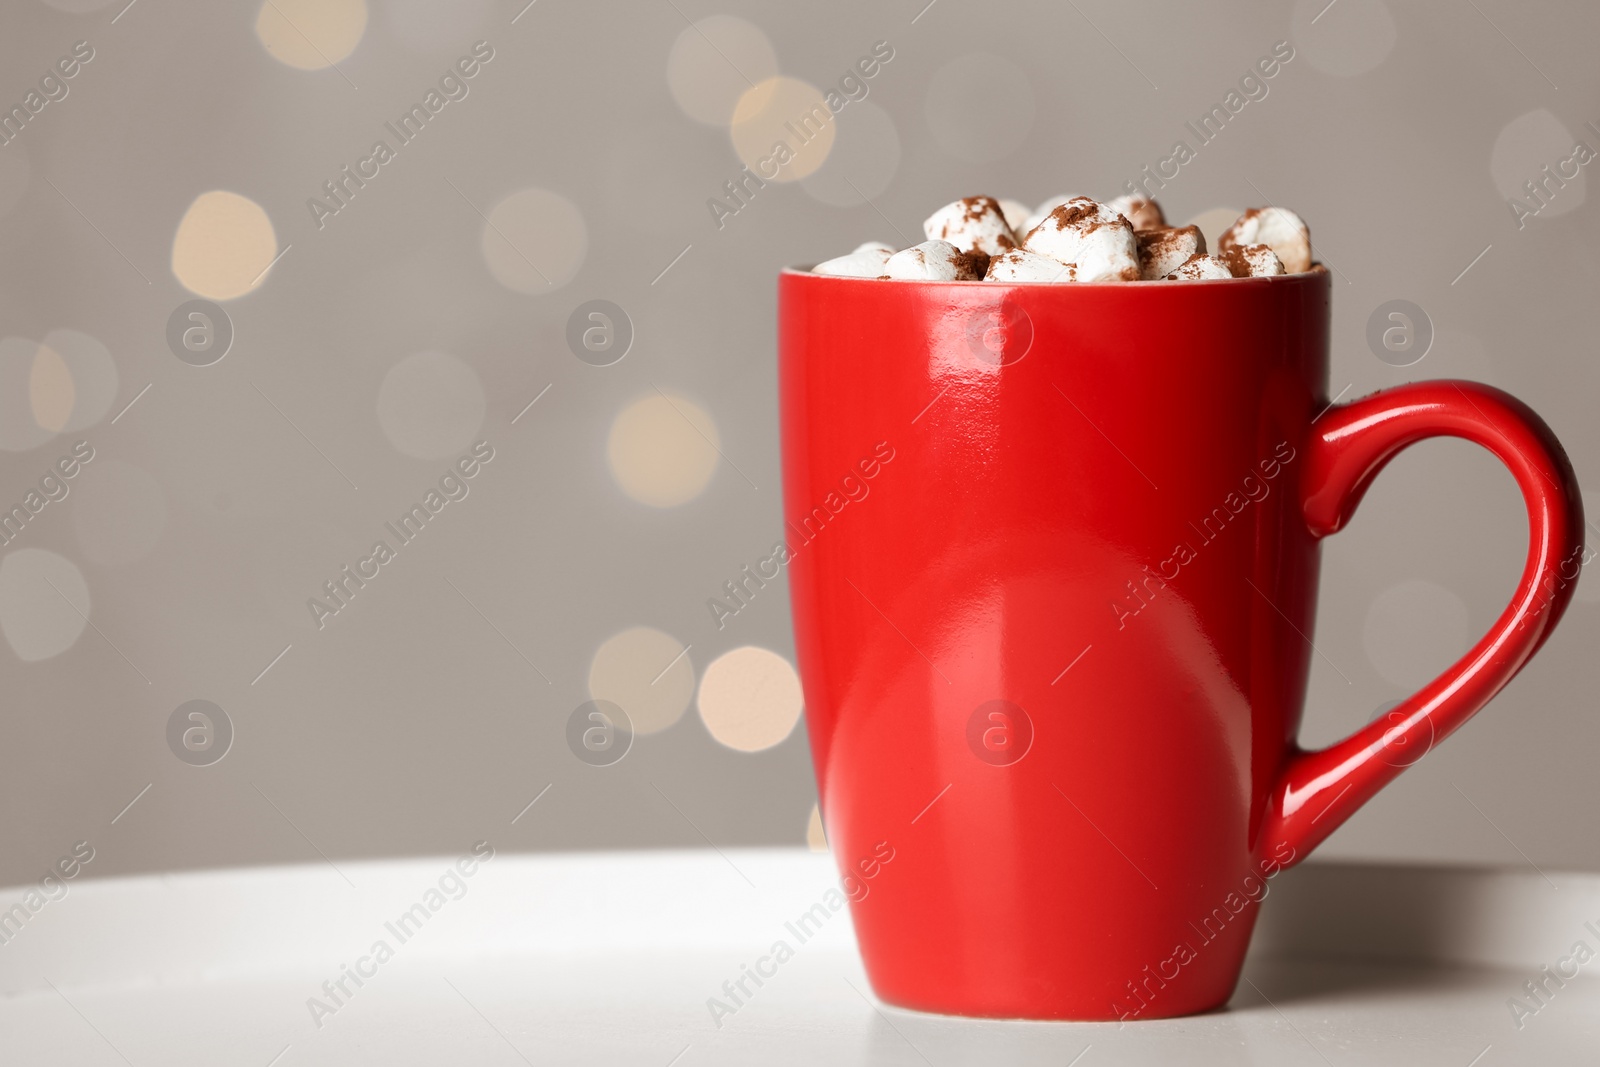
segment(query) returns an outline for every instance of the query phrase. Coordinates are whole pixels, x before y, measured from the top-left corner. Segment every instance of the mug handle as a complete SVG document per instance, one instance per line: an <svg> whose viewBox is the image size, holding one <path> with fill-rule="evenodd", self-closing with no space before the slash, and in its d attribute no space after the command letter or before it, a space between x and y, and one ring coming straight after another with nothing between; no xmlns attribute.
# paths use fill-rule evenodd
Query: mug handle
<svg viewBox="0 0 1600 1067"><path fill-rule="evenodd" d="M1582 498L1567 456L1546 423L1522 402L1499 390L1475 382L1442 380L1399 386L1329 410L1313 423L1302 484L1302 512L1314 537L1326 537L1345 526L1376 474L1402 449L1427 437L1454 436L1478 443L1494 454L1512 473L1525 499L1529 524L1528 558L1513 598L1486 635L1458 661L1387 715L1327 748L1309 752L1291 744L1277 783L1269 797L1256 852L1281 856L1285 843L1293 849L1291 864L1303 858L1380 789L1464 723L1500 691L1542 645L1565 610L1584 559Z"/></svg>

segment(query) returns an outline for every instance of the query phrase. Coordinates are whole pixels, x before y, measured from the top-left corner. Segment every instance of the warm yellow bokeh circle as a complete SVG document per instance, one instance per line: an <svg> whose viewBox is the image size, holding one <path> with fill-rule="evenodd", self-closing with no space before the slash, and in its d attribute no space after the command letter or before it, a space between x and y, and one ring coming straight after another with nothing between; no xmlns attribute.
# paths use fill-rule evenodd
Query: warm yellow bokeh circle
<svg viewBox="0 0 1600 1067"><path fill-rule="evenodd" d="M30 405L36 422L41 429L55 434L65 428L76 402L76 389L70 370L61 355L45 345L40 345L30 373L29 390Z"/></svg>
<svg viewBox="0 0 1600 1067"><path fill-rule="evenodd" d="M227 190L212 190L197 196L181 220L174 236L171 269L180 283L196 295L214 300L230 300L249 292L265 281L265 272L278 254L275 230L264 209L252 199Z"/></svg>
<svg viewBox="0 0 1600 1067"><path fill-rule="evenodd" d="M712 417L689 399L673 393L653 393L624 408L615 418L608 439L607 456L612 475L625 494L640 503L663 508L679 505L695 498L707 487L719 461L720 438Z"/></svg>
<svg viewBox="0 0 1600 1067"><path fill-rule="evenodd" d="M119 380L116 364L109 350L95 338L78 330L59 328L46 333L42 343L16 336L0 338L0 451L26 451L39 446L58 433L76 433L97 424L105 415L118 394Z"/></svg>
<svg viewBox="0 0 1600 1067"><path fill-rule="evenodd" d="M723 654L706 667L701 681L697 703L701 719L713 737L728 748L752 753L772 747L787 739L799 720L804 704L799 677L787 659L767 649L755 646L742 646Z"/></svg>
<svg viewBox="0 0 1600 1067"><path fill-rule="evenodd" d="M365 0L265 0L257 16L255 31L268 53L288 66L303 70L319 70L335 65L350 55L362 39L367 23L368 15Z"/></svg>
<svg viewBox="0 0 1600 1067"><path fill-rule="evenodd" d="M814 805L809 818L806 833L806 841L811 852L826 852L829 848L819 806Z"/></svg>
<svg viewBox="0 0 1600 1067"><path fill-rule="evenodd" d="M694 672L692 662L685 646L665 632L649 627L634 627L622 631L608 639L597 649L591 662L588 683L591 699L610 701L624 710L635 733L645 735L665 730L679 720L690 703L694 690Z"/></svg>
<svg viewBox="0 0 1600 1067"><path fill-rule="evenodd" d="M736 105L729 129L736 155L762 180L785 182L798 180L812 174L826 162L836 135L836 120L821 91L806 81L785 76L767 78L743 92Z"/></svg>

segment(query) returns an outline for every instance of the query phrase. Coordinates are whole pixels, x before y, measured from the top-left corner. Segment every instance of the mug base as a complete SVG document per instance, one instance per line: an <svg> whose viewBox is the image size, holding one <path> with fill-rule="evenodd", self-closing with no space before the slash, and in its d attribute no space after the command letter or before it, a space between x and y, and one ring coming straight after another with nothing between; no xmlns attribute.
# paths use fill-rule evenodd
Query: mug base
<svg viewBox="0 0 1600 1067"><path fill-rule="evenodd" d="M976 1018L1003 1021L1124 1024L1205 1014L1224 1008L1231 998L1234 990L1232 985L1219 994L1213 991L1205 995L1158 997L1140 1008L1119 1013L1113 1010L1109 1000L1100 1010L1087 1003L1069 1003L1065 999L1020 997L1013 991L991 990L980 996L941 995L936 993L886 990L868 976L873 992L882 1003L900 1010L959 1018Z"/></svg>

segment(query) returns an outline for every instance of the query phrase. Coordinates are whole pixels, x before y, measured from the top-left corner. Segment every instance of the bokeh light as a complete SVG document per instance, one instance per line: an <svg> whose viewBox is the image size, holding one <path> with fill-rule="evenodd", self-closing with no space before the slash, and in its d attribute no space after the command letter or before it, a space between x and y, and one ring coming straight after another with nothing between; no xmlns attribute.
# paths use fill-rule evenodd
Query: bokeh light
<svg viewBox="0 0 1600 1067"><path fill-rule="evenodd" d="M730 122L730 134L736 154L760 179L781 182L797 181L817 171L828 158L837 135L837 122L822 93L810 83L792 77L774 76L759 82L740 95ZM778 143L787 147L787 154L773 151Z"/></svg>
<svg viewBox="0 0 1600 1067"><path fill-rule="evenodd" d="M453 457L471 445L481 429L486 411L486 399L481 380L473 368L452 354L427 350L405 357L388 370L380 388L377 403L378 420L387 439L400 453L419 459L435 460Z"/></svg>
<svg viewBox="0 0 1600 1067"><path fill-rule="evenodd" d="M35 368L42 358L48 360L53 357L43 355L39 343L24 338L12 336L0 339L0 449L8 451L26 451L48 441L54 432L40 425L34 411L34 390Z"/></svg>
<svg viewBox="0 0 1600 1067"><path fill-rule="evenodd" d="M714 421L703 409L681 395L668 393L648 395L621 410L612 425L606 450L611 473L624 493L640 503L662 508L679 505L698 496L709 483L719 460L720 439Z"/></svg>
<svg viewBox="0 0 1600 1067"><path fill-rule="evenodd" d="M116 396L119 380L116 366L105 346L82 331L59 329L48 333L43 344L25 338L9 337L0 340L0 450L25 451L45 443L58 432L83 430L102 419Z"/></svg>
<svg viewBox="0 0 1600 1067"><path fill-rule="evenodd" d="M814 852L825 852L829 850L819 806L813 805L807 826L806 839L809 849Z"/></svg>
<svg viewBox="0 0 1600 1067"><path fill-rule="evenodd" d="M72 376L64 359L47 345L40 345L36 351L29 379L29 401L34 420L38 426L52 434L64 429L71 416L76 398Z"/></svg>
<svg viewBox="0 0 1600 1067"><path fill-rule="evenodd" d="M1290 40L1311 66L1322 73L1342 77L1356 77L1375 69L1390 55L1397 41L1397 27L1385 0L1341 0L1336 5L1324 0L1297 0L1291 19Z"/></svg>
<svg viewBox="0 0 1600 1067"><path fill-rule="evenodd" d="M688 707L694 691L694 671L690 656L683 645L670 635L650 627L635 627L623 631L606 640L596 651L590 665L588 684L591 699L611 701L621 707L629 716L636 734L652 734L666 729L678 721Z"/></svg>
<svg viewBox="0 0 1600 1067"><path fill-rule="evenodd" d="M265 0L257 16L255 32L270 55L289 66L303 70L319 70L335 65L350 55L361 41L368 19L365 0Z"/></svg>
<svg viewBox="0 0 1600 1067"><path fill-rule="evenodd" d="M667 81L674 100L687 116L706 125L722 126L729 122L740 96L750 87L778 74L777 55L764 32L746 20L728 15L715 15L699 20L679 33L668 56Z"/></svg>
<svg viewBox="0 0 1600 1067"><path fill-rule="evenodd" d="M490 272L504 287L526 294L546 294L566 285L580 267L588 250L587 230L581 212L569 199L548 190L531 188L512 193L490 209L481 236L481 251Z"/></svg>
<svg viewBox="0 0 1600 1067"><path fill-rule="evenodd" d="M70 414L60 429L70 433L84 430L100 422L109 411L117 395L120 379L116 364L108 348L97 339L82 331L62 328L51 331L44 336L42 348L56 354L70 378L73 400Z"/></svg>
<svg viewBox="0 0 1600 1067"><path fill-rule="evenodd" d="M1491 149L1489 168L1494 187L1505 200L1518 199L1537 215L1537 219L1522 218L1522 225L1529 225L1571 212L1582 205L1586 196L1586 169L1572 158L1577 139L1550 110L1539 108L1525 113L1513 119L1500 130ZM1535 198L1525 187L1531 180L1543 199ZM1552 181L1543 170L1548 166L1556 177ZM1560 174L1561 166L1573 177Z"/></svg>
<svg viewBox="0 0 1600 1067"><path fill-rule="evenodd" d="M24 548L10 552L0 559L0 632L20 659L31 662L52 658L71 648L86 627L91 607L88 588L78 567L65 557L44 549Z"/></svg>
<svg viewBox="0 0 1600 1067"><path fill-rule="evenodd" d="M814 173L800 181L802 188L817 201L834 206L846 207L858 205L883 193L893 180L901 159L901 143L895 124L887 112L870 101L851 103L838 117L836 141L826 163Z"/></svg>
<svg viewBox="0 0 1600 1067"><path fill-rule="evenodd" d="M722 654L706 667L700 683L697 705L701 719L714 739L727 747L744 752L754 752L773 747L786 739L798 722L804 705L799 677L786 658L767 649L754 646L743 646Z"/></svg>
<svg viewBox="0 0 1600 1067"><path fill-rule="evenodd" d="M278 253L276 236L271 220L261 206L245 196L223 190L214 190L201 194L190 206L178 225L173 244L171 271L187 290L212 300L231 300L256 288L266 277L265 272Z"/></svg>
<svg viewBox="0 0 1600 1067"><path fill-rule="evenodd" d="M489 0L385 0L381 6L382 18L391 32L409 50L422 55L433 55L454 47L459 42L473 41L484 37L493 8Z"/></svg>

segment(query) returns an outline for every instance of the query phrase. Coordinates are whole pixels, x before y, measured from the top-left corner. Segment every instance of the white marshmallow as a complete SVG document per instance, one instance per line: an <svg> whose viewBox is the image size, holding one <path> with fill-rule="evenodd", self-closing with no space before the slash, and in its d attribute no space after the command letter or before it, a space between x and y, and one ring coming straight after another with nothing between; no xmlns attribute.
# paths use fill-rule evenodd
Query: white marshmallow
<svg viewBox="0 0 1600 1067"><path fill-rule="evenodd" d="M1019 239L1021 235L1020 228L1032 213L1032 209L1022 202L1012 199L1000 198L998 202L1008 226Z"/></svg>
<svg viewBox="0 0 1600 1067"><path fill-rule="evenodd" d="M1247 210L1218 240L1219 252L1225 252L1231 248L1262 244L1269 246L1281 262L1286 273L1301 273L1309 270L1312 262L1309 228L1299 216L1285 208L1267 207Z"/></svg>
<svg viewBox="0 0 1600 1067"><path fill-rule="evenodd" d="M1157 280L1165 278L1194 256L1206 252L1205 240L1197 226L1179 228L1157 228L1135 231L1138 250L1142 280Z"/></svg>
<svg viewBox="0 0 1600 1067"><path fill-rule="evenodd" d="M1283 264L1270 247L1264 244L1258 244L1227 249L1220 256L1227 263L1234 277L1278 276L1286 273Z"/></svg>
<svg viewBox="0 0 1600 1067"><path fill-rule="evenodd" d="M892 279L934 281L977 280L977 275L970 266L970 258L954 245L941 240L931 240L898 252L890 257L885 265L884 274Z"/></svg>
<svg viewBox="0 0 1600 1067"><path fill-rule="evenodd" d="M884 266L893 253L893 249L879 242L867 242L851 253L817 264L811 271L815 274L848 277L861 277L878 278L884 274Z"/></svg>
<svg viewBox="0 0 1600 1067"><path fill-rule="evenodd" d="M1172 273L1167 276L1168 280L1204 280L1231 279L1233 275L1226 263L1219 258L1209 255L1199 254L1192 257Z"/></svg>
<svg viewBox="0 0 1600 1067"><path fill-rule="evenodd" d="M1015 231L1019 241L1025 244L1027 235L1039 224L1058 206L1076 198L1073 194L1061 194L1044 200L1024 221L1022 228Z"/></svg>
<svg viewBox="0 0 1600 1067"><path fill-rule="evenodd" d="M1107 206L1125 217L1136 231L1166 227L1167 224L1161 209L1156 202L1145 197L1134 195L1123 195L1108 201Z"/></svg>
<svg viewBox="0 0 1600 1067"><path fill-rule="evenodd" d="M1140 280L1140 271L1136 240L1130 223L1117 212L1088 198L1079 197L1059 206L1027 236L1026 249L1075 266L1075 281L1084 282Z"/></svg>
<svg viewBox="0 0 1600 1067"><path fill-rule="evenodd" d="M1068 282L1076 280L1076 269L1072 266L1023 248L1017 248L992 258L983 279L986 282Z"/></svg>
<svg viewBox="0 0 1600 1067"><path fill-rule="evenodd" d="M991 255L998 255L1016 246L1017 242L998 201L985 195L962 199L940 208L924 221L924 233L929 240L944 240L965 251L981 251Z"/></svg>

